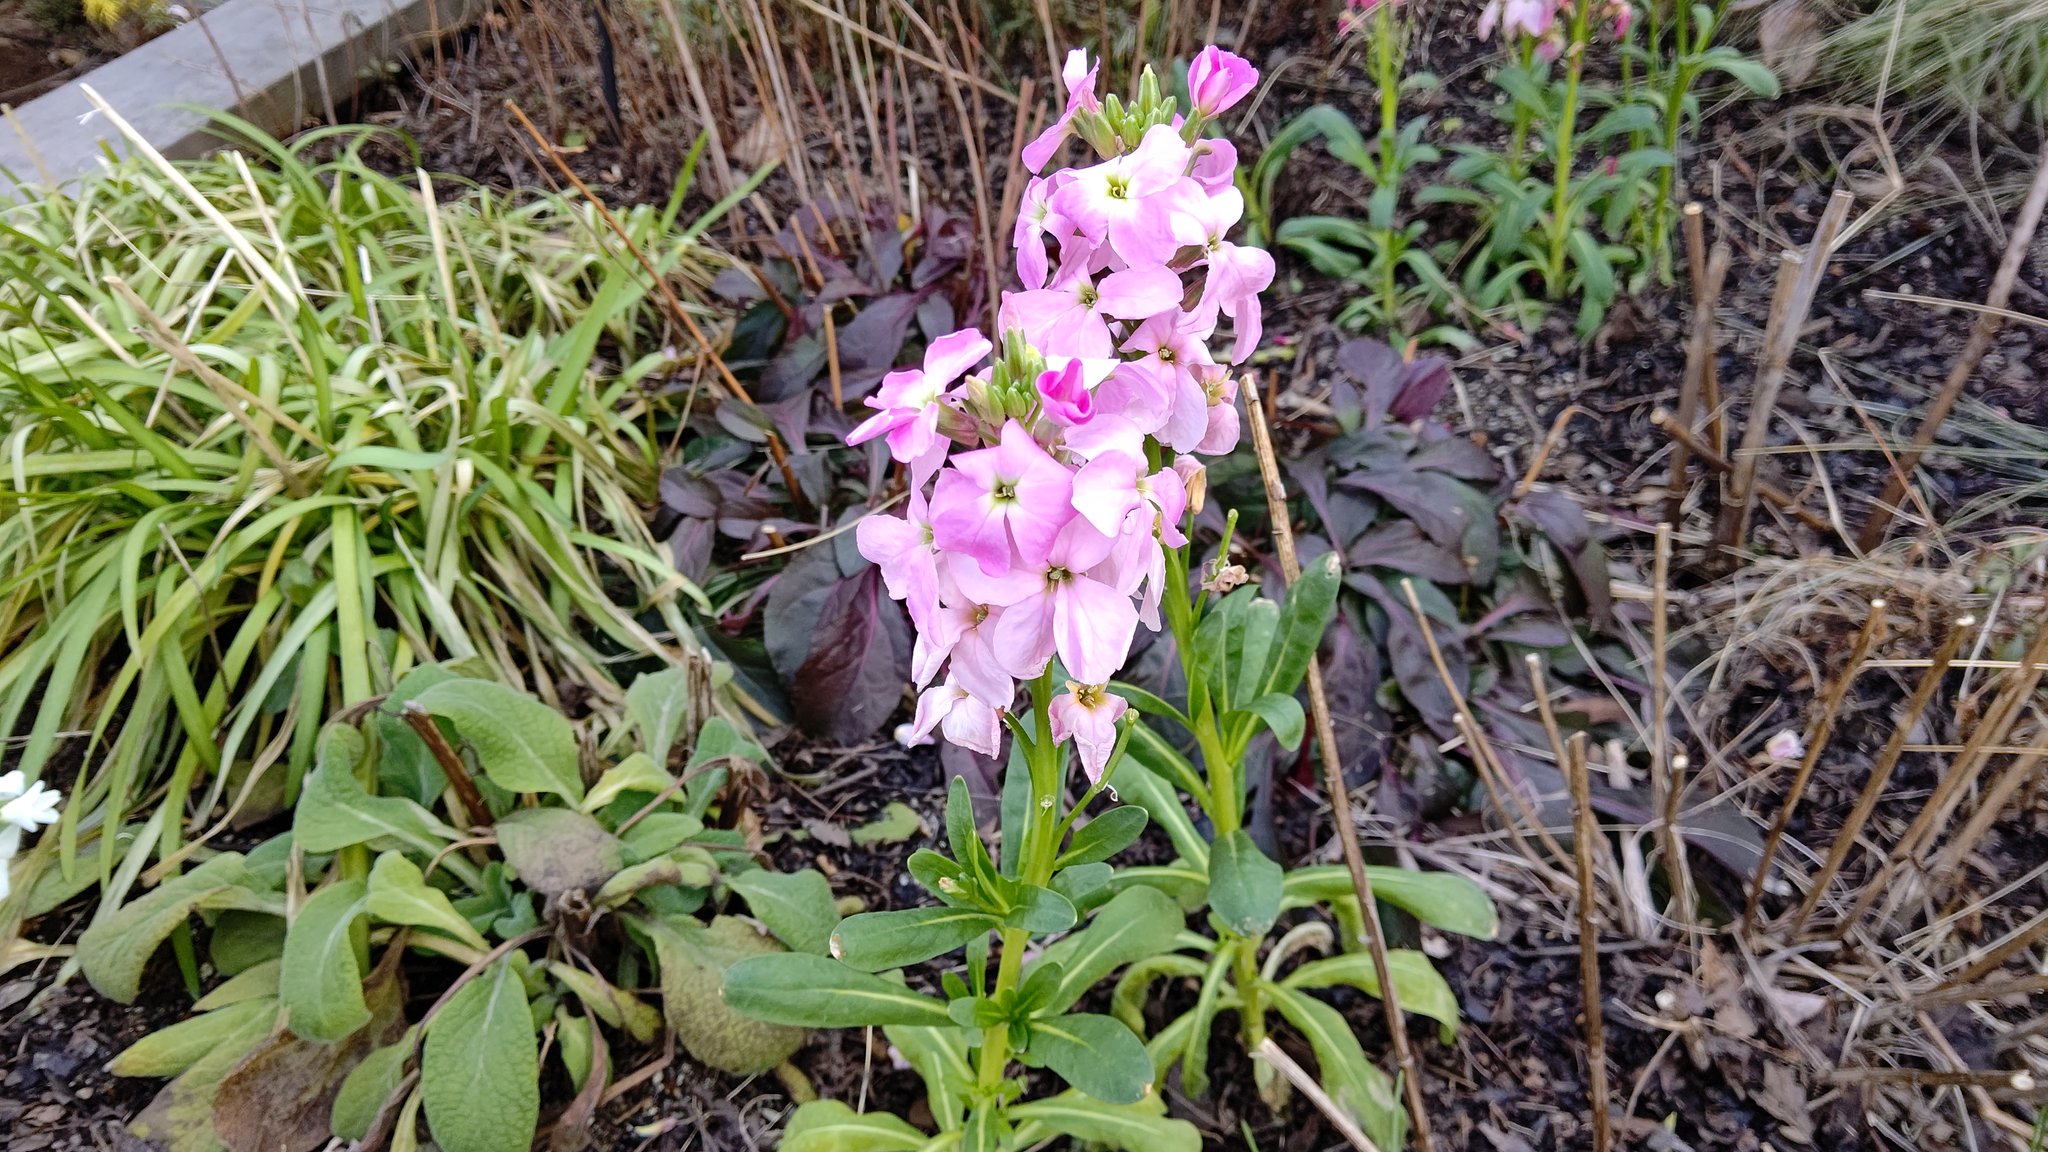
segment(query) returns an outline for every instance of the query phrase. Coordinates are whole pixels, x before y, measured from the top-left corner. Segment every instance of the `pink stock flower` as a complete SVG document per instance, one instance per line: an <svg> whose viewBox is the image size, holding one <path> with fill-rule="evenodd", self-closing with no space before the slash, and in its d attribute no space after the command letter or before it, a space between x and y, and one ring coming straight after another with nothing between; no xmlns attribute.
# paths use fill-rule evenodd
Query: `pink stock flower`
<svg viewBox="0 0 2048 1152"><path fill-rule="evenodd" d="M1076 234L1072 222L1051 208L1050 200L1056 190L1053 178L1033 178L1026 187L1013 235L1018 276L1027 289L1038 289L1046 285L1048 262L1044 240L1049 237L1060 242L1063 251Z"/></svg>
<svg viewBox="0 0 2048 1152"><path fill-rule="evenodd" d="M1213 327L1218 312L1232 317L1236 331L1230 360L1240 363L1255 349L1262 334L1262 314L1258 297L1271 283L1276 269L1271 255L1263 249L1231 243L1224 237L1240 220L1243 210L1243 196L1234 186L1185 205L1173 218L1177 243L1201 249L1207 269L1202 295L1191 314L1201 326Z"/></svg>
<svg viewBox="0 0 2048 1152"><path fill-rule="evenodd" d="M977 331L965 329L934 339L927 347L922 368L895 371L884 377L875 395L866 401L867 406L879 410L848 434L847 444L858 445L879 436L886 436L893 459L906 463L925 461L935 448L943 447L938 431L942 395L949 386L991 352L991 343Z"/></svg>
<svg viewBox="0 0 2048 1152"><path fill-rule="evenodd" d="M1226 139L1203 138L1193 144L1194 157L1188 175L1203 189L1213 194L1233 187L1238 165L1238 154L1234 145Z"/></svg>
<svg viewBox="0 0 2048 1152"><path fill-rule="evenodd" d="M1212 117L1235 105L1255 88L1259 77L1258 71L1244 58L1211 45L1202 50L1191 63L1188 72L1188 91L1196 112L1205 117Z"/></svg>
<svg viewBox="0 0 2048 1152"><path fill-rule="evenodd" d="M1114 449L1095 457L1075 472L1072 501L1076 511L1101 533L1114 537L1131 529L1127 518L1143 509L1148 514L1136 529L1149 535L1155 526L1166 546L1178 547L1187 541L1177 526L1187 503L1180 475L1170 468L1150 473L1143 457Z"/></svg>
<svg viewBox="0 0 2048 1152"><path fill-rule="evenodd" d="M1519 36L1541 38L1549 31L1556 16L1556 0L1491 0L1482 12L1477 25L1478 36L1482 39L1489 39L1497 24L1504 38Z"/></svg>
<svg viewBox="0 0 2048 1152"><path fill-rule="evenodd" d="M879 567L891 597L904 601L914 624L922 635L937 626L941 589L938 559L928 508L922 493L912 489L906 516L867 515L855 526L856 542L860 553Z"/></svg>
<svg viewBox="0 0 2048 1152"><path fill-rule="evenodd" d="M1099 784L1117 740L1117 724L1128 708L1128 700L1109 692L1102 684L1083 684L1070 681L1067 685L1067 692L1054 699L1050 708L1050 729L1055 741L1074 739L1083 768L1092 784Z"/></svg>
<svg viewBox="0 0 2048 1152"><path fill-rule="evenodd" d="M1073 357L1059 370L1050 369L1040 374L1037 383L1042 409L1046 416L1056 424L1069 427L1085 423L1093 416L1093 396L1084 383L1082 374L1083 360Z"/></svg>
<svg viewBox="0 0 2048 1152"><path fill-rule="evenodd" d="M930 742L930 732L939 727L948 741L990 757L996 757L999 748L1002 722L996 710L954 683L950 677L946 681L920 692L913 722L898 728L897 741L907 747Z"/></svg>
<svg viewBox="0 0 2048 1152"><path fill-rule="evenodd" d="M1067 220L1093 245L1106 244L1129 265L1166 264L1175 254L1170 203L1160 197L1185 179L1190 150L1174 129L1160 123L1149 128L1136 149L1075 173L1050 199L1049 207Z"/></svg>
<svg viewBox="0 0 2048 1152"><path fill-rule="evenodd" d="M1240 421L1235 403L1239 387L1237 380L1220 371L1204 383L1208 401L1204 432L1201 440L1191 450L1204 455L1225 455L1234 450L1240 437Z"/></svg>
<svg viewBox="0 0 2048 1152"><path fill-rule="evenodd" d="M1625 0L1609 0L1605 7L1604 15L1612 21L1614 34L1616 40L1625 40L1634 18L1634 7Z"/></svg>
<svg viewBox="0 0 2048 1152"><path fill-rule="evenodd" d="M1015 559L1032 566L1045 559L1062 527L1071 519L1071 474L1040 447L1023 425L1012 419L1003 426L998 446L955 455L951 467L940 474L932 502L932 525L937 548L974 557L981 571L996 577L1010 571Z"/></svg>
<svg viewBox="0 0 2048 1152"><path fill-rule="evenodd" d="M1042 355L1099 358L1114 356L1114 343L1105 318L1141 319L1177 305L1183 293L1180 278L1170 269L1157 264L1133 267L1105 275L1098 283L1080 266L1064 266L1050 288L1005 294L1000 316L1003 326L1022 328Z"/></svg>
<svg viewBox="0 0 2048 1152"><path fill-rule="evenodd" d="M1042 561L1028 568L1020 566L1001 576L963 571L959 575L964 592L1004 608L995 630L995 654L1009 674L1021 680L1038 676L1055 653L1070 674L1095 682L1111 679L1125 659L1139 619L1128 592L1098 578L1093 570L1109 556L1116 540L1097 531L1084 519L1077 517L1067 523Z"/></svg>
<svg viewBox="0 0 2048 1152"><path fill-rule="evenodd" d="M941 664L949 662L950 678L985 704L997 708L1007 708L1016 694L1015 682L996 659L993 638L1002 610L990 605L971 602L939 608L933 629L919 631L913 654L914 681L920 688L931 682Z"/></svg>
<svg viewBox="0 0 2048 1152"><path fill-rule="evenodd" d="M1027 169L1034 173L1041 171L1070 131L1073 118L1078 114L1091 114L1101 111L1101 105L1094 91L1099 65L1089 65L1086 50L1077 48L1070 51L1064 63L1062 74L1068 97L1065 109L1058 119L1022 150L1021 156Z"/></svg>

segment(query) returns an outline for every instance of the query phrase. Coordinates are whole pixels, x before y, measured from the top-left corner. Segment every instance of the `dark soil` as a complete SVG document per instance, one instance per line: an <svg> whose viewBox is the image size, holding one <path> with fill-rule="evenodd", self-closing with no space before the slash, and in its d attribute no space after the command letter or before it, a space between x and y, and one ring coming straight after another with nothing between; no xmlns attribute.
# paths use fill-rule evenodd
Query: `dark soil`
<svg viewBox="0 0 2048 1152"><path fill-rule="evenodd" d="M9 1152L64 1152L130 1148L138 1143L126 1134L125 1123L146 1106L160 1086L154 1081L115 1078L104 1067L114 1055L144 1035L182 1019L189 1003L172 973L158 969L145 984L137 1005L121 1006L98 996L80 982L45 990L48 974L18 973L0 985L0 1144Z"/></svg>

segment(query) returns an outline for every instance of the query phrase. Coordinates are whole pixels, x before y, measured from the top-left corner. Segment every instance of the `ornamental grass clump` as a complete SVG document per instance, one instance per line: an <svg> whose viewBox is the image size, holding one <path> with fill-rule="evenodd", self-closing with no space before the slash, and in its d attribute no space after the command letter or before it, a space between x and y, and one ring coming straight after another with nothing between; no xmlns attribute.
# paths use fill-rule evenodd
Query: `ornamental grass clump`
<svg viewBox="0 0 2048 1152"><path fill-rule="evenodd" d="M989 757L1007 756L998 847L984 843L964 779L952 780L945 823L950 855L922 849L907 868L939 905L850 916L834 930L829 955L746 958L726 971L725 1002L764 1021L801 1026L877 1026L924 1080L937 1138L898 1118L826 1101L803 1104L787 1126L783 1148L1026 1148L1057 1136L1147 1152L1200 1148L1195 1127L1167 1117L1158 1083L1178 1063L1186 1091L1205 1093L1209 1030L1218 1013L1236 1012L1246 1050L1259 1051L1274 1011L1308 1040L1330 1105L1391 1149L1403 1139L1402 1110L1339 1012L1309 992L1341 983L1376 993L1347 879L1337 867L1284 871L1244 830L1247 746L1263 730L1299 748L1306 718L1295 696L1333 614L1341 573L1337 555L1317 558L1279 601L1226 565L1230 535L1203 572L1191 534L1206 492L1206 458L1231 452L1239 440L1239 383L1230 370L1257 349L1271 257L1228 239L1244 212L1233 146L1202 131L1258 83L1250 64L1211 46L1193 60L1183 109L1147 70L1130 100L1095 94L1096 70L1079 50L1067 57L1065 113L1023 152L1027 169L1042 173L1070 136L1087 142L1098 161L1032 178L1013 239L1021 287L1003 296L995 338L968 329L932 340L921 365L886 377L849 442L884 441L904 483L903 514L873 513L858 523L856 541L913 621L916 708L897 736L908 745L943 738ZM1494 931L1487 898L1457 879L1375 868L1380 895L1431 924L1480 936ZM1178 704L1117 680L1140 627L1170 632L1187 694ZM1456 1000L1421 953L1392 952L1403 1002L1455 1028ZM1199 980L1197 1006L1155 1030L1146 1010L1159 980ZM1152 824L1161 825L1179 858L1167 866L1115 868L1110 862ZM941 972L937 997L882 974L961 951L965 964ZM1305 912L1268 946L1283 913L1322 905L1346 926L1344 955L1300 965L1289 962L1338 942L1326 919ZM1086 994L1121 968L1111 1014L1075 1010ZM1262 1093L1278 1107L1288 1092L1267 1063L1254 1063ZM1070 1087L1046 1096L1024 1070L1044 1068ZM1142 712L1179 725L1172 739L1140 720ZM1209 933L1188 931L1188 913L1207 907ZM1179 793L1185 791L1208 821L1199 829Z"/></svg>

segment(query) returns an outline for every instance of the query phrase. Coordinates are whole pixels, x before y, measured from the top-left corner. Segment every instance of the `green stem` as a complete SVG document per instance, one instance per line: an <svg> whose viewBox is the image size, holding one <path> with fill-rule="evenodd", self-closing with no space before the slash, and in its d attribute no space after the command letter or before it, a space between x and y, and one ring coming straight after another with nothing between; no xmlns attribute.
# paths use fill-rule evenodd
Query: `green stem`
<svg viewBox="0 0 2048 1152"><path fill-rule="evenodd" d="M1398 129L1398 111L1400 71L1397 48L1398 30L1394 24L1393 0L1386 0L1377 7L1375 29L1381 121L1380 144L1383 182L1398 182L1399 174L1395 152Z"/></svg>
<svg viewBox="0 0 2048 1152"><path fill-rule="evenodd" d="M1546 287L1553 299L1563 294L1566 244L1574 222L1567 217L1575 146L1574 139L1585 53L1589 0L1577 0L1573 8L1571 32L1567 50L1570 54L1567 69L1565 98L1554 147L1553 207L1546 279Z"/></svg>
<svg viewBox="0 0 2048 1152"><path fill-rule="evenodd" d="M1526 103L1518 99L1515 103L1513 136L1508 154L1509 176L1518 183L1525 173L1527 140L1532 126L1532 114ZM1534 55L1533 41L1525 37L1521 41L1519 67L1525 73L1533 73Z"/></svg>
<svg viewBox="0 0 2048 1152"><path fill-rule="evenodd" d="M1256 1050L1266 1037L1265 1013L1257 961L1257 952L1260 941L1255 938L1244 938L1231 941L1234 952L1233 965L1233 981L1241 999L1240 1020L1247 1050Z"/></svg>

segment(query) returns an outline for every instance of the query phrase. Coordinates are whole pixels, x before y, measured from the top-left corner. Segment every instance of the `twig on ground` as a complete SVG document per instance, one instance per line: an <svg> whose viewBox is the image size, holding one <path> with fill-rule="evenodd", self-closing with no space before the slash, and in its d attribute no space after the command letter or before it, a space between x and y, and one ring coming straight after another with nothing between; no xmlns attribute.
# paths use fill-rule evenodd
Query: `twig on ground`
<svg viewBox="0 0 2048 1152"><path fill-rule="evenodd" d="M1727 473L1733 468L1728 461L1690 429L1663 408L1654 409L1650 418L1653 425L1662 429L1675 441L1685 446L1704 466L1716 472ZM1808 509L1796 499L1766 480L1757 479L1754 490L1757 496L1790 514L1817 531L1832 535L1838 534L1838 529L1824 517Z"/></svg>
<svg viewBox="0 0 2048 1152"><path fill-rule="evenodd" d="M1733 252L1725 242L1715 244L1711 256L1700 255L1698 248L1703 242L1700 205L1688 204L1685 219L1690 263L1694 268L1693 284L1694 310L1677 412L1678 423L1690 431L1696 427L1703 398L1709 394L1709 380L1716 375L1716 311ZM1682 524L1684 503L1689 487L1689 445L1681 439L1671 454L1665 518L1673 524ZM1707 405L1710 421L1709 444L1718 444L1720 419L1717 398Z"/></svg>
<svg viewBox="0 0 2048 1152"><path fill-rule="evenodd" d="M1694 929L1695 899L1692 880L1678 819L1690 758L1670 750L1669 695L1667 658L1669 623L1669 573L1672 524L1659 523L1654 544L1652 599L1651 678L1651 748L1653 790L1661 790L1659 840L1671 884L1676 912L1690 939Z"/></svg>

